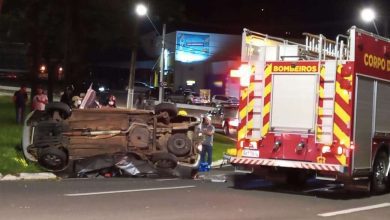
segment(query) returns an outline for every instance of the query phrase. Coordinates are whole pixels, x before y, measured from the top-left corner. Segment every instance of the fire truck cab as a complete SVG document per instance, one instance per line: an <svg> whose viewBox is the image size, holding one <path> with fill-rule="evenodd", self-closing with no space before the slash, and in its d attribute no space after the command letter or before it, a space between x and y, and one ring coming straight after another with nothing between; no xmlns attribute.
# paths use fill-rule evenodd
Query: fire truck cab
<svg viewBox="0 0 390 220"><path fill-rule="evenodd" d="M238 169L244 169L267 177L282 173L292 180L296 180L302 177L304 181L307 174L313 174L319 179L341 181L346 186L356 189L371 190L375 193L384 193L389 187L390 123L390 40L354 27L348 30L349 35L338 35L335 41L328 39L322 35L305 34L305 42L297 43L244 29L242 40L242 66L237 70L232 71L230 75L240 77L241 87L239 109L239 121L237 146L237 155L230 158L230 162Z"/></svg>

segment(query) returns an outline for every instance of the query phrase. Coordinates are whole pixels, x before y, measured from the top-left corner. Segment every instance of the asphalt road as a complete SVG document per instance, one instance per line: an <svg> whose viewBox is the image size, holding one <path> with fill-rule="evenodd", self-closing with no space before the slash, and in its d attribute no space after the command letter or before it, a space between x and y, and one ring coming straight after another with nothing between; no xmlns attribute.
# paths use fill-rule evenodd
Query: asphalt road
<svg viewBox="0 0 390 220"><path fill-rule="evenodd" d="M378 196L369 196L362 194L351 194L337 188L337 185L319 183L315 181L310 181L307 187L298 189L283 185L274 185L260 179L245 182L244 189L234 189L232 181L222 182L213 182L209 179L219 179L232 171L214 171L210 174L206 174L206 180L174 179L120 178L98 179L69 179L57 181L34 181L0 182L0 219L37 219L42 220L49 219L133 219L197 219L292 219L389 219L390 213L390 194Z"/></svg>

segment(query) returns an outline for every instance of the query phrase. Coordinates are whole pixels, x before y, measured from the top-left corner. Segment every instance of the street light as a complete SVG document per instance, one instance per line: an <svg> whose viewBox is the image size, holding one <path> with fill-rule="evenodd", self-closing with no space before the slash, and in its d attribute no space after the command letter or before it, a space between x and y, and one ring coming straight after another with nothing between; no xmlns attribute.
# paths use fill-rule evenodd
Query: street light
<svg viewBox="0 0 390 220"><path fill-rule="evenodd" d="M379 35L379 34L375 21L376 15L374 10L370 8L366 8L361 11L361 17L363 21L368 22L372 22L376 31L377 34Z"/></svg>
<svg viewBox="0 0 390 220"><path fill-rule="evenodd" d="M164 23L163 26L163 31L161 36L160 32L157 29L155 25L149 17L147 12L148 10L146 6L142 4L138 4L135 9L136 13L140 16L146 16L149 21L153 27L155 31L158 35L162 37L162 45L161 50L160 61L159 88L159 98L158 100L160 104L163 100L163 90L164 84L163 80L164 68L164 62L165 40L166 25Z"/></svg>
<svg viewBox="0 0 390 220"><path fill-rule="evenodd" d="M135 9L137 14L140 16L144 16L147 15L147 10L146 6L142 4L138 4Z"/></svg>

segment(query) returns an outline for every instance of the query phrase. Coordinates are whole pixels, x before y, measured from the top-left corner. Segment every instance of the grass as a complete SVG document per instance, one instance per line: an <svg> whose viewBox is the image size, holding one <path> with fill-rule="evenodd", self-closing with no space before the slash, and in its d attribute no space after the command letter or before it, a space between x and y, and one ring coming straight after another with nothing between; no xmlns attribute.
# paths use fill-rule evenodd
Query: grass
<svg viewBox="0 0 390 220"><path fill-rule="evenodd" d="M229 138L221 134L215 133L214 137L213 156L212 155L213 161L221 160L223 157L223 153L227 151L227 149L231 148L235 148L235 142Z"/></svg>
<svg viewBox="0 0 390 220"><path fill-rule="evenodd" d="M24 158L22 153L19 147L21 142L22 132L22 125L16 124L15 119L15 112L11 97L7 96L0 96L0 113L1 117L0 124L0 173L4 175L7 174L14 174L22 172L38 172L41 170L36 166L32 164L28 164Z"/></svg>

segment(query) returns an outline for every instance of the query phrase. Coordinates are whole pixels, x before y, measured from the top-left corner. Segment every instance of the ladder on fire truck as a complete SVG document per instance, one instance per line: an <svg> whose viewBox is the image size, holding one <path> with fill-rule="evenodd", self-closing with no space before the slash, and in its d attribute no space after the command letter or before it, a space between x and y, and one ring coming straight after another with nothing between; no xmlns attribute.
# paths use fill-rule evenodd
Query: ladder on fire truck
<svg viewBox="0 0 390 220"><path fill-rule="evenodd" d="M244 29L244 37L250 36L264 42L271 41L279 45L293 45L298 46L298 56L279 56L278 60L285 60L286 58L300 60L317 60L321 63L326 60L335 60L336 63L341 60L349 60L349 40L348 36L340 35L337 36L336 41L329 40L324 35L315 35L307 33L304 33L305 38L305 45L284 39ZM319 102L322 102L323 107L321 111L317 111L317 117L315 133L317 143L330 144L333 139L333 117L336 86L336 69L330 74L321 75L319 81L323 86L319 95ZM252 66L251 62L257 62L250 59L255 45L252 45L252 41L249 41L249 45L246 45L246 49L249 56L243 59L242 62L247 62ZM260 111L263 100L255 100L255 111ZM260 130L259 123L255 123L253 128L248 127L248 130ZM255 73L255 77L264 81L263 74ZM252 139L255 136L249 137L246 134L246 138ZM263 94L258 94L258 97L262 97Z"/></svg>
<svg viewBox="0 0 390 220"><path fill-rule="evenodd" d="M327 39L322 35L315 35L307 33L303 33L306 37L305 44L305 52L308 55L315 55L321 64L319 82L320 87L319 92L317 117L315 133L316 143L331 144L333 140L333 131L335 103L337 68L337 62L349 59L349 43L348 36L338 35L335 41ZM322 62L325 60L335 60L336 68L332 71L326 71L326 62L324 67ZM348 43L344 44L344 39Z"/></svg>

